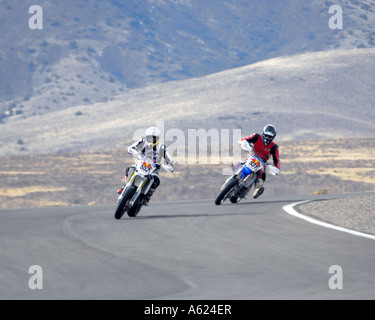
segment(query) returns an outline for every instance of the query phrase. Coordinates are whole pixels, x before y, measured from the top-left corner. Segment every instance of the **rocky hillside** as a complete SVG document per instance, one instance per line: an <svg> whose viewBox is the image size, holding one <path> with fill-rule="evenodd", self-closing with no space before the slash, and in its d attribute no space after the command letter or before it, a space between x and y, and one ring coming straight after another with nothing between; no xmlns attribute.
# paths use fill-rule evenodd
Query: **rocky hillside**
<svg viewBox="0 0 375 320"><path fill-rule="evenodd" d="M156 125L162 129L162 138L177 161L175 174L164 176L163 186L155 196L154 201L202 198L214 198L224 178L223 171L233 155L238 138L261 130L269 122L277 126L283 166L282 175L268 179L266 196L320 192L374 191L374 178L375 97L374 93L375 81L375 0L343 0L338 3L322 0L281 1L193 0L107 0L39 0L35 3L40 10L30 12L32 3L24 1L2 0L0 14L0 183L0 207L113 203L124 169L132 161L125 153L125 147L141 136L147 127Z"/></svg>
<svg viewBox="0 0 375 320"><path fill-rule="evenodd" d="M142 135L148 126L159 126L163 131L162 137L167 145L183 159L186 146L193 153L196 145L202 146L206 143L223 151L229 143L236 143L239 137L248 135L255 131L259 132L268 123L273 123L278 128L278 141L293 141L315 139L333 139L355 137L375 137L375 131L375 97L373 89L375 85L375 49L356 49L350 50L309 53L288 57L280 57L199 78L176 81L131 90L115 97L112 101L72 107L61 110L6 123L0 125L0 155L42 154L83 151L107 151L124 148Z"/></svg>
<svg viewBox="0 0 375 320"><path fill-rule="evenodd" d="M323 0L246 1L228 0L203 1L199 0L144 0L132 1L66 0L62 1L40 0L35 3L42 9L42 29L30 29L29 22L36 23L34 12L28 13L32 3L23 1L2 0L0 15L0 29L2 33L0 40L0 123L51 112L73 106L111 101L114 96L132 89L170 81L201 77L210 74L247 65L272 58L300 53L338 49L368 48L375 46L374 0L344 0L339 3L343 11L343 29L333 30L329 26L329 21L335 14L329 12L329 8L336 3Z"/></svg>

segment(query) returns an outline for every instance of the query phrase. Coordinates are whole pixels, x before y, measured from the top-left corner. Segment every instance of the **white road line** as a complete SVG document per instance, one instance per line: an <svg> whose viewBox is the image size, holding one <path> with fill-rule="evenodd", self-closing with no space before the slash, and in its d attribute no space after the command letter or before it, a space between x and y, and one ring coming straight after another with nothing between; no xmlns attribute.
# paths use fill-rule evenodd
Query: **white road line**
<svg viewBox="0 0 375 320"><path fill-rule="evenodd" d="M303 203L306 203L311 201L312 200L308 200L304 201L298 202L283 206L283 210L287 212L289 214L296 217L300 218L309 222L315 224L328 228L340 231L367 238L374 240L375 240L375 235L372 235L353 230L338 226L324 222L317 220L307 216L301 214L294 210L294 207Z"/></svg>

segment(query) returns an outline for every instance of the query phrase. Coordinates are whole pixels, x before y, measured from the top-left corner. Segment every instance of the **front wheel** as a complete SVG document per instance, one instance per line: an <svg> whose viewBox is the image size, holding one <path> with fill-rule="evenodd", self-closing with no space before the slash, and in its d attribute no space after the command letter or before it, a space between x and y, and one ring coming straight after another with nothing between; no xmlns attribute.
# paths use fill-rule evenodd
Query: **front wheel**
<svg viewBox="0 0 375 320"><path fill-rule="evenodd" d="M142 206L142 199L141 194L134 203L132 207L127 211L128 216L131 217L136 217Z"/></svg>
<svg viewBox="0 0 375 320"><path fill-rule="evenodd" d="M233 196L230 198L230 202L234 204L238 202L238 197Z"/></svg>
<svg viewBox="0 0 375 320"><path fill-rule="evenodd" d="M136 189L134 186L130 186L128 190L125 193L116 210L114 217L117 219L121 219L121 218L127 209L127 205L128 203L131 199L136 191Z"/></svg>
<svg viewBox="0 0 375 320"><path fill-rule="evenodd" d="M227 194L237 185L238 181L239 180L235 179L231 181L230 181L228 185L220 192L215 201L216 206L217 205L221 205L226 199Z"/></svg>

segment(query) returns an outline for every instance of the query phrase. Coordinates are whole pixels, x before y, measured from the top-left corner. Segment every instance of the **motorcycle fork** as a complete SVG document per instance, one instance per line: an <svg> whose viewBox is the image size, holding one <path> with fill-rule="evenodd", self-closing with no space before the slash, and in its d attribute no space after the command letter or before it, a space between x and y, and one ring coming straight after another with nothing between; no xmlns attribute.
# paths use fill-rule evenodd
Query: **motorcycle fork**
<svg viewBox="0 0 375 320"><path fill-rule="evenodd" d="M249 188L252 183L252 182L256 182L257 178L257 175L254 180L253 179L254 175L256 175L256 172L253 172L253 173L249 175L244 179L243 178L242 184L244 187ZM252 179L253 181L251 181Z"/></svg>
<svg viewBox="0 0 375 320"><path fill-rule="evenodd" d="M227 186L230 181L236 177L237 177L238 180L241 174L242 169L242 165L238 165L234 170L233 175L228 178L227 179L222 186L221 189L222 190Z"/></svg>
<svg viewBox="0 0 375 320"><path fill-rule="evenodd" d="M135 172L134 172L130 179L126 184L118 199L118 204L119 202L124 197L122 196L126 194L125 193L128 189L131 184L132 186L133 181L135 177Z"/></svg>
<svg viewBox="0 0 375 320"><path fill-rule="evenodd" d="M145 178L143 182L141 184L137 189L131 200L129 204L129 206L133 206L136 201L142 192L143 188L145 187L143 194L146 195L149 190L150 189L153 182L153 178L149 179L150 178ZM145 186L146 184L146 188Z"/></svg>
<svg viewBox="0 0 375 320"><path fill-rule="evenodd" d="M125 192L125 189L128 189L126 188L132 184L135 177L135 172L134 172L131 177L127 184L126 183L126 187L124 189Z"/></svg>
<svg viewBox="0 0 375 320"><path fill-rule="evenodd" d="M250 178L254 175L253 174L248 176L243 180L250 179L246 181L246 186L244 183L244 186L246 190L245 196L250 191L253 186L257 181L258 180L257 176L257 172L253 173L255 174L255 178L254 179ZM243 183L245 182L244 180Z"/></svg>
<svg viewBox="0 0 375 320"><path fill-rule="evenodd" d="M147 183L145 187L144 188L144 192L142 192L146 195L149 191L154 181L154 178L151 177L150 179L147 179Z"/></svg>

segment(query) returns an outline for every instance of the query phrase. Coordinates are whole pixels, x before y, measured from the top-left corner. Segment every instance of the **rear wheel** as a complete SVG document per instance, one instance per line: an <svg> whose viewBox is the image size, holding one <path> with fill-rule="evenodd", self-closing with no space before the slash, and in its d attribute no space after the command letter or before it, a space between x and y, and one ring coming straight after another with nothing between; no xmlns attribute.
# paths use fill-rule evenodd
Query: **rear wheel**
<svg viewBox="0 0 375 320"><path fill-rule="evenodd" d="M228 185L220 192L215 201L216 206L217 205L221 205L226 199L228 193L237 185L238 181L239 180L235 179L231 181L230 181Z"/></svg>
<svg viewBox="0 0 375 320"><path fill-rule="evenodd" d="M134 194L136 190L137 189L133 186L131 186L125 193L116 210L114 217L117 219L121 219L121 218L127 209L128 202L130 201Z"/></svg>

